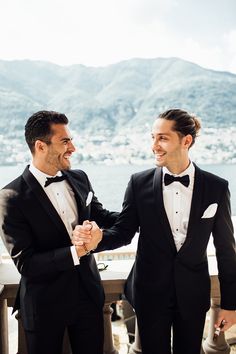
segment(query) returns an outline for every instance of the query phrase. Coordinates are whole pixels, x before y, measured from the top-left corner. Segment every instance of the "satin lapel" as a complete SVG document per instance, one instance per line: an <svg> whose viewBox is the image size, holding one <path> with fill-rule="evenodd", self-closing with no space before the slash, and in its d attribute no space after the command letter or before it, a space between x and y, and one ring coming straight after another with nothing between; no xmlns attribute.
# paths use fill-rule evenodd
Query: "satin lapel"
<svg viewBox="0 0 236 354"><path fill-rule="evenodd" d="M154 197L160 222L161 224L172 249L176 254L176 249L169 221L166 214L163 200L162 181L162 171L160 168L156 168L153 181Z"/></svg>
<svg viewBox="0 0 236 354"><path fill-rule="evenodd" d="M84 220L88 219L89 218L85 203L87 195L86 196L82 194L82 188L80 188L79 184L79 180L78 178L74 178L69 172L65 171L63 171L63 175L64 173L67 177L68 182L73 190L74 192L77 205L78 214L79 218L79 224L82 224Z"/></svg>
<svg viewBox="0 0 236 354"><path fill-rule="evenodd" d="M23 173L23 177L25 181L36 197L39 201L41 205L45 210L52 220L59 231L65 234L67 231L65 226L59 215L56 210L53 206L43 189L31 172L30 172L28 167L27 166Z"/></svg>
<svg viewBox="0 0 236 354"><path fill-rule="evenodd" d="M185 250L187 248L191 241L191 239L194 233L198 228L198 223L200 219L201 215L201 207L203 195L203 176L200 168L198 168L194 163L195 169L195 174L193 192L191 205L189 219L188 227L187 232L186 239L184 243L179 252L179 254Z"/></svg>

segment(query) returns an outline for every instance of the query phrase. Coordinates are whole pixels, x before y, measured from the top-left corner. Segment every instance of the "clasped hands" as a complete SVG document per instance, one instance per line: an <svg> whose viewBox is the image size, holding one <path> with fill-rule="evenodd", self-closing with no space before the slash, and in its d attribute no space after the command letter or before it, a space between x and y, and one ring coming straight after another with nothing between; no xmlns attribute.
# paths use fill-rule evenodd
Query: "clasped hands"
<svg viewBox="0 0 236 354"><path fill-rule="evenodd" d="M102 231L94 221L85 220L82 225L77 225L73 231L71 240L73 245L76 247L76 250L79 257L80 257L84 255L89 251L96 249L96 248L98 244L102 239Z"/></svg>

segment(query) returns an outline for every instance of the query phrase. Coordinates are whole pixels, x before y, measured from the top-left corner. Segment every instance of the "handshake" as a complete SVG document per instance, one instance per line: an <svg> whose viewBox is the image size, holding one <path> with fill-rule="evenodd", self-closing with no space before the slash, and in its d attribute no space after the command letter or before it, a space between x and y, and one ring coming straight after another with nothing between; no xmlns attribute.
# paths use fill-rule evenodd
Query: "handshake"
<svg viewBox="0 0 236 354"><path fill-rule="evenodd" d="M85 220L82 225L77 225L74 230L73 230L71 239L72 243L75 247L78 255L80 257L88 253L96 248L98 244L102 239L102 231L94 221Z"/></svg>

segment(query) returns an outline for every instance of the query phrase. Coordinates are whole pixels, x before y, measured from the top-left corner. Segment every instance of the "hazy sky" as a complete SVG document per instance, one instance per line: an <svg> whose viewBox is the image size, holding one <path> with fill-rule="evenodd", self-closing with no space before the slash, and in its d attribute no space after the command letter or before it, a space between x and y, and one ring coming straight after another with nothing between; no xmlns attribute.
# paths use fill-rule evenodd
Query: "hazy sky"
<svg viewBox="0 0 236 354"><path fill-rule="evenodd" d="M0 59L30 59L50 61L61 65L82 64L93 66L101 66L136 57L146 58L163 57L179 57L199 64L204 67L220 70L226 70L236 73L236 0L0 0Z"/></svg>

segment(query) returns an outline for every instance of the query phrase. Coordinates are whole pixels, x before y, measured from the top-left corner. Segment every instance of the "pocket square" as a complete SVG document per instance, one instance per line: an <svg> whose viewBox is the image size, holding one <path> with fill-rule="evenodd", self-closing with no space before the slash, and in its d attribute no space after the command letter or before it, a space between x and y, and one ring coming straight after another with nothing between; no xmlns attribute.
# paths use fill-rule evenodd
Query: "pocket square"
<svg viewBox="0 0 236 354"><path fill-rule="evenodd" d="M86 207L91 203L93 196L93 192L91 191L89 191L86 201Z"/></svg>
<svg viewBox="0 0 236 354"><path fill-rule="evenodd" d="M216 203L212 203L214 204L210 204L204 212L201 218L210 218L214 217L215 214L217 210L218 204Z"/></svg>

